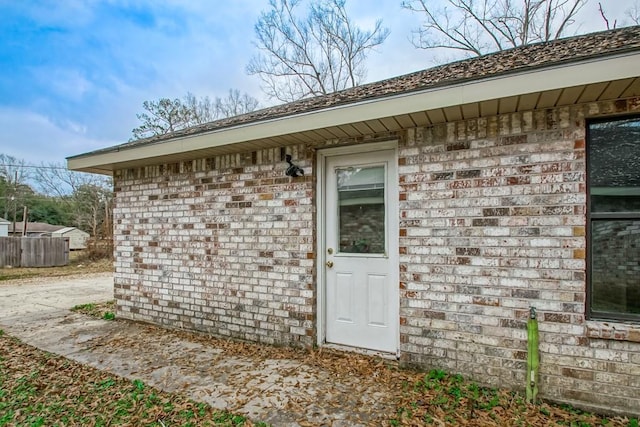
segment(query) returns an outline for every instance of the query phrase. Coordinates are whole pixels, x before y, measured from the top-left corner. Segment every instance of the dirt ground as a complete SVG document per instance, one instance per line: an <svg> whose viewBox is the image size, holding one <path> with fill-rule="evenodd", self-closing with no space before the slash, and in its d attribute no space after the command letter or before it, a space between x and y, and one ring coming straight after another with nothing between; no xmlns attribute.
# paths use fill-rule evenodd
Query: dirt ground
<svg viewBox="0 0 640 427"><path fill-rule="evenodd" d="M5 281L11 280L37 278L61 277L73 275L78 275L108 272L113 272L113 261L109 259L90 260L88 254L83 251L74 251L70 253L70 261L68 265L59 267L21 268L16 268L8 267L0 268L0 286Z"/></svg>

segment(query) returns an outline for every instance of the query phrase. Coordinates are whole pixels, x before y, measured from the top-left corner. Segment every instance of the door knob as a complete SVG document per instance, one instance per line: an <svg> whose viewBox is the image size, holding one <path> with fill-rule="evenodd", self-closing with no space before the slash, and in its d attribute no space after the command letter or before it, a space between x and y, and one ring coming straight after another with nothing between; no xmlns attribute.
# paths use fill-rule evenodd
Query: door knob
<svg viewBox="0 0 640 427"><path fill-rule="evenodd" d="M327 260L326 265L328 268L332 268L334 264L332 261L328 261Z"/></svg>

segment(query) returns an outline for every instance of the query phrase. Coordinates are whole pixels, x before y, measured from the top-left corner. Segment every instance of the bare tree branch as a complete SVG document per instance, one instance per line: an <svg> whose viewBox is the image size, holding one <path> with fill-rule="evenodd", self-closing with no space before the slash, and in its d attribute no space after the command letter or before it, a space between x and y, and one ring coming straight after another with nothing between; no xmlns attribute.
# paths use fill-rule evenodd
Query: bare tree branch
<svg viewBox="0 0 640 427"><path fill-rule="evenodd" d="M214 119L230 117L248 113L256 110L259 106L259 101L246 93L240 93L240 91L236 89L230 89L228 95L224 98L217 97L215 100L215 110ZM208 119L199 123L204 123L210 121L212 119Z"/></svg>
<svg viewBox="0 0 640 427"><path fill-rule="evenodd" d="M0 177L5 179L6 181L15 185L20 184L24 184L32 177L32 173L30 170L26 161L22 159L18 159L10 155L0 154Z"/></svg>
<svg viewBox="0 0 640 427"><path fill-rule="evenodd" d="M640 25L640 1L636 0L636 1L632 7L631 7L627 10L625 12L626 17L628 17L633 25Z"/></svg>
<svg viewBox="0 0 640 427"><path fill-rule="evenodd" d="M333 92L358 85L366 75L366 69L364 65L368 52L384 42L390 31L382 27L381 21L377 21L372 30L362 30L353 24L345 9L345 0L316 0L311 3L305 17L301 17L298 8L301 4L302 0L269 0L270 10L262 13L255 26L256 40L255 44L260 52L252 58L247 67L248 74L258 76L263 84L262 90L271 98L287 102L310 96L314 96Z"/></svg>
<svg viewBox="0 0 640 427"><path fill-rule="evenodd" d="M76 192L83 186L96 186L106 188L112 187L111 178L101 175L78 172L68 170L63 163L41 163L41 165L35 168L33 179L39 191L49 196L64 198Z"/></svg>
<svg viewBox="0 0 640 427"><path fill-rule="evenodd" d="M405 0L401 3L403 8L423 16L421 27L414 31L413 43L417 48L428 49L444 48L463 52L471 56L475 56L533 43L549 41L564 36L571 25L575 23L575 17L588 0L523 0L518 4L512 0L444 0L439 3L427 0ZM444 3L443 7L437 6Z"/></svg>
<svg viewBox="0 0 640 427"><path fill-rule="evenodd" d="M105 176L78 172L67 170L63 164L57 163L42 163L39 167L35 168L34 181L41 192L51 197L55 197L58 202L65 206L70 214L74 225L88 232L94 237L107 238L111 236L110 228L103 225L111 223L109 217L113 201L112 179Z"/></svg>
<svg viewBox="0 0 640 427"><path fill-rule="evenodd" d="M598 5L599 5L599 9L600 15L605 22L607 29L610 29L610 26L609 21L606 16L604 10L603 10L601 2L599 2ZM615 25L614 23L614 27L615 29Z"/></svg>
<svg viewBox="0 0 640 427"><path fill-rule="evenodd" d="M4 198L3 202L4 212L0 212L0 216L9 219L9 214L17 208L19 199L22 191L28 186L27 183L32 177L31 169L26 161L22 159L18 159L10 155L0 154L0 179L4 184L5 194L0 195Z"/></svg>
<svg viewBox="0 0 640 427"><path fill-rule="evenodd" d="M555 33L554 39L558 39L563 35L566 28L576 22L574 18L578 11L583 7L585 3L574 1L569 10L565 15L557 29ZM561 8L556 8L553 18L555 18L555 14L559 11L565 10ZM565 4L569 1L567 0Z"/></svg>

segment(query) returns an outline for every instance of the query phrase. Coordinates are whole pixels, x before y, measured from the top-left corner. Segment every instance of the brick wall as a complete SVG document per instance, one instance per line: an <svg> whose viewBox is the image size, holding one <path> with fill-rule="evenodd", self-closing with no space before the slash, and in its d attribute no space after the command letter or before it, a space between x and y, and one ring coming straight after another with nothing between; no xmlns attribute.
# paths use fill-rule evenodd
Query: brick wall
<svg viewBox="0 0 640 427"><path fill-rule="evenodd" d="M400 176L401 320L401 359L407 365L442 368L466 375L483 383L524 389L526 362L526 323L531 305L538 309L541 359L540 394L544 397L638 414L640 403L640 326L589 321L585 319L586 190L585 185L585 117L638 110L638 99L511 114L409 130L399 149Z"/></svg>
<svg viewBox="0 0 640 427"><path fill-rule="evenodd" d="M541 363L540 396L625 413L637 413L640 406L640 325L592 321L585 318L586 219L585 156L585 118L640 110L639 98L468 120L359 139L325 141L326 147L394 138L399 140L400 209L401 362L427 369L436 367L463 374L484 384L524 389L526 356L526 322L530 306L536 306L539 316ZM306 171L305 178L287 178L280 148L116 172L115 222L116 256L115 290L119 316L258 342L307 346L316 343L315 204L312 150L301 146L286 148Z"/></svg>
<svg viewBox="0 0 640 427"><path fill-rule="evenodd" d="M115 175L116 199L114 214L116 270L114 280L118 317L152 322L174 328L184 328L258 342L297 345L313 345L315 332L314 233L313 179L309 176L292 179L285 175L284 151L273 149L144 168L118 171ZM309 171L313 155L303 147L295 146L286 149L300 166Z"/></svg>

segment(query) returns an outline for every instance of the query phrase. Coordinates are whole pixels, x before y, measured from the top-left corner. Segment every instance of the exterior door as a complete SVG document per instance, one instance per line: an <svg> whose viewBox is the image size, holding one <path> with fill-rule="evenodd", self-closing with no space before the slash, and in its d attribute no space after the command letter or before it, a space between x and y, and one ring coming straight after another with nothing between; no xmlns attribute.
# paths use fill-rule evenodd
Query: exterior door
<svg viewBox="0 0 640 427"><path fill-rule="evenodd" d="M379 351L397 353L399 342L398 238L398 193L395 149L325 157L324 212L325 221L323 266L325 282L325 342Z"/></svg>

